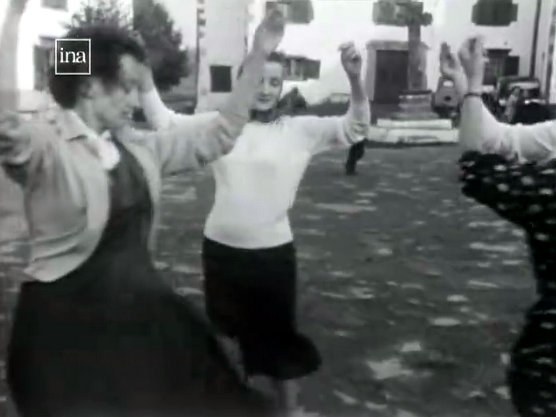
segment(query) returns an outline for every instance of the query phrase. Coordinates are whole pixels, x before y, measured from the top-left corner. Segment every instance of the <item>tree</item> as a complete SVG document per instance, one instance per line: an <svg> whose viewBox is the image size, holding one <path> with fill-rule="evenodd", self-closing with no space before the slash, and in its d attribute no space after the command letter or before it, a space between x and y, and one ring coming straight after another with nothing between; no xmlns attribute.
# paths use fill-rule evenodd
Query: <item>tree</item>
<svg viewBox="0 0 556 417"><path fill-rule="evenodd" d="M133 17L121 4L119 0L88 0L82 7L80 11L73 16L71 27L93 24L102 24L115 25L139 32L145 43L153 71L154 79L158 89L162 91L180 83L181 78L187 76L188 70L188 60L187 50L182 47L182 34L174 28L174 23L164 6L152 0L134 1L134 10Z"/></svg>
<svg viewBox="0 0 556 417"><path fill-rule="evenodd" d="M432 15L423 11L423 3L418 1L410 0L379 0L374 6L373 15L373 19L376 24L379 24L404 27L408 27L408 53L409 57L408 72L408 85L410 91L423 90L426 88L426 75L424 69L424 63L422 63L420 50L421 46L421 28L432 24Z"/></svg>
<svg viewBox="0 0 556 417"><path fill-rule="evenodd" d="M82 3L82 7L77 13L72 16L72 20L69 27L80 27L92 24L100 24L113 25L132 30L132 24L131 13L126 10L121 4L119 0L88 0Z"/></svg>
<svg viewBox="0 0 556 417"><path fill-rule="evenodd" d="M133 26L142 36L146 44L153 69L155 83L159 89L164 90L180 83L181 78L188 76L188 56L187 49L182 47L182 35L180 31L175 29L173 21L164 6L152 0L135 0L134 6Z"/></svg>

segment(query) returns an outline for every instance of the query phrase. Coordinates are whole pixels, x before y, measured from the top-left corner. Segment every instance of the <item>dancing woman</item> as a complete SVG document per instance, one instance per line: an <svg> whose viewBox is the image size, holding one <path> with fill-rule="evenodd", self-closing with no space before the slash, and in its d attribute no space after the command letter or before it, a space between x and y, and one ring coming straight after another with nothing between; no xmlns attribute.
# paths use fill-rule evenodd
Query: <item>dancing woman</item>
<svg viewBox="0 0 556 417"><path fill-rule="evenodd" d="M468 40L459 53L461 65L455 56L448 54L441 58L441 71L455 82L458 91L464 100L460 130L460 142L465 152L460 161L463 194L493 209L497 214L522 228L526 233L537 284L538 301L528 310L525 326L513 348L508 376L513 404L521 417L556 416L556 123L548 122L528 126L500 124L485 107L480 97L484 71L483 41L479 38Z"/></svg>
<svg viewBox="0 0 556 417"><path fill-rule="evenodd" d="M50 89L61 109L52 120L24 124L14 114L0 117L0 166L25 190L25 214L30 228L31 262L27 272L32 280L22 284L9 345L8 382L15 403L22 417L155 416L269 416L272 405L245 386L222 351L209 323L156 274L152 256L154 231L158 219L161 176L208 163L230 152L247 119L266 58L281 40L284 28L282 16L274 12L259 26L243 74L231 96L231 101L212 117L195 117L169 131L148 133L132 130L128 125L137 97L137 86L146 58L144 50L128 33L117 28L99 26L71 29L66 38L90 38L91 75L86 77L51 75Z"/></svg>
<svg viewBox="0 0 556 417"><path fill-rule="evenodd" d="M351 86L351 105L346 115L339 117L318 117L314 116L280 117L277 108L284 79L284 64L281 55L271 54L267 61L251 115L251 121L244 129L233 152L212 164L216 185L215 201L205 226L203 258L208 313L213 322L223 333L239 342L246 376L264 376L273 380L281 406L288 410L296 408L296 380L317 370L321 361L319 353L312 342L298 332L296 321L296 295L297 271L294 241L287 213L293 205L298 186L313 155L334 148L345 148L364 139L368 133L370 120L369 104L361 79L361 58L353 44L349 43L341 46L341 60ZM175 126L188 120L188 116L175 114L164 106L156 92L152 88L142 97L146 116L152 125L159 129Z"/></svg>

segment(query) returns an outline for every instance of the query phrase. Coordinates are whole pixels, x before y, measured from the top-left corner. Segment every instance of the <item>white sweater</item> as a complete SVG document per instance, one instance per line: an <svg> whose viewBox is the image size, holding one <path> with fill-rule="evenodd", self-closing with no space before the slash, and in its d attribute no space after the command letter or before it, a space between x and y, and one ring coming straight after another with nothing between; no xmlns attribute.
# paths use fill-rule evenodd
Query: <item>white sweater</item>
<svg viewBox="0 0 556 417"><path fill-rule="evenodd" d="M232 247L250 249L271 248L293 241L293 236L288 217L288 213L294 202L298 187L312 156L332 148L345 148L367 137L369 130L370 112L368 103L357 106L352 104L347 114L341 117L320 117L312 116L284 117L273 123L267 124L252 122L246 125L233 150L224 157L212 163L216 187L215 201L206 223L204 233L207 238ZM162 129L178 123L189 123L193 116L177 114L166 108L155 91L143 96L143 105L146 117L155 128Z"/></svg>

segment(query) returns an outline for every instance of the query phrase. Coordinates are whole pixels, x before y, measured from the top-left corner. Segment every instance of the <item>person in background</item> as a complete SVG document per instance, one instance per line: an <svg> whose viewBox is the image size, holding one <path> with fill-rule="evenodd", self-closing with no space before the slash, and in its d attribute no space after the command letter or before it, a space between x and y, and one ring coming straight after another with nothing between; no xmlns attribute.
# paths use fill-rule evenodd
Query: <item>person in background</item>
<svg viewBox="0 0 556 417"><path fill-rule="evenodd" d="M351 104L346 114L338 117L296 116L292 117L281 114L278 107L284 80L284 58L279 54L271 54L266 61L255 102L251 110L251 119L238 139L238 145L230 154L211 165L216 184L215 202L205 224L203 250L204 284L208 316L222 334L237 341L242 354L242 361L246 376L250 378L261 376L272 382L280 406L287 415L298 413L296 380L317 371L321 363L320 355L313 342L299 332L297 326L297 269L296 250L288 214L294 203L298 187L312 157L317 154L335 148L346 148L363 140L369 129L370 109L361 78L362 57L351 42L341 46L341 61L351 86ZM147 118L156 129L167 129L187 121L187 116L177 114L168 109L153 91L143 95L143 107Z"/></svg>
<svg viewBox="0 0 556 417"><path fill-rule="evenodd" d="M288 115L292 116L304 114L307 110L308 106L307 102L297 87L294 87L291 91L284 95L278 104L278 108L280 113L284 115Z"/></svg>
<svg viewBox="0 0 556 417"><path fill-rule="evenodd" d="M503 121L509 124L514 124L514 120L517 112L518 107L523 103L524 99L522 90L518 85L512 88L507 100L506 106L503 113L503 118L502 116Z"/></svg>
<svg viewBox="0 0 556 417"><path fill-rule="evenodd" d="M273 11L258 27L241 76L227 103L216 114L193 116L165 132L141 132L130 128L131 112L137 103L137 88L145 73L149 73L145 51L124 28L94 25L71 29L65 37L90 39L91 76L50 75L50 89L60 108L52 119L24 122L14 113L0 115L0 167L25 190L25 214L30 230L31 260L26 272L30 279L21 286L8 348L7 378L10 391L21 417L109 417L246 416L269 417L275 412L271 402L246 386L225 355L210 322L158 275L153 262L155 230L160 214L161 177L203 166L231 152L247 120L269 54L277 47L284 33L284 17Z"/></svg>
<svg viewBox="0 0 556 417"><path fill-rule="evenodd" d="M351 176L357 175L357 171L356 168L358 161L364 157L367 140L366 139L362 141L353 145L349 149L348 156L345 165L345 169L346 175Z"/></svg>
<svg viewBox="0 0 556 417"><path fill-rule="evenodd" d="M491 209L503 218L522 228L526 232L537 289L537 300L527 312L523 329L512 349L510 366L507 375L513 404L520 417L556 416L556 385L555 374L556 350L556 123L551 121L528 125L510 125L497 121L484 105L480 97L485 67L484 48L482 38L473 38L466 41L460 50L459 59L449 52L441 57L441 72L454 80L463 103L459 139L463 154L459 163L464 194Z"/></svg>

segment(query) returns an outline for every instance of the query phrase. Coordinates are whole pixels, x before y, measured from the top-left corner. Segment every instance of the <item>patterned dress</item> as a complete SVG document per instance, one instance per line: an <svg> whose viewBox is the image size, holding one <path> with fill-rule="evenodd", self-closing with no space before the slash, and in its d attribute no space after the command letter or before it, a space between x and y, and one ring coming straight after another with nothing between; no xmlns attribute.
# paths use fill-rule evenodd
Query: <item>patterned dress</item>
<svg viewBox="0 0 556 417"><path fill-rule="evenodd" d="M538 300L527 312L525 326L512 351L511 363L508 373L508 379L515 408L522 417L543 416L556 416L556 159L546 164L522 163L507 160L501 156L489 154L484 155L474 152L464 154L460 161L461 175L464 194L489 207L502 217L522 228L526 233L537 285Z"/></svg>

